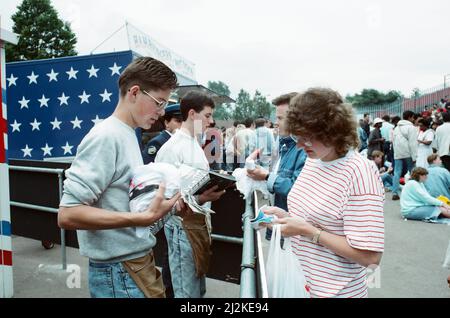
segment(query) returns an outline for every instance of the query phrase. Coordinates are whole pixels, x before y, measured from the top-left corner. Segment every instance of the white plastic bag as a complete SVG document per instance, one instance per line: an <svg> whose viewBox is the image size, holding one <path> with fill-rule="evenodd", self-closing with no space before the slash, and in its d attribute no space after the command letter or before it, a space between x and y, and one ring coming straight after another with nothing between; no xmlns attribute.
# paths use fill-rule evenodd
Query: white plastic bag
<svg viewBox="0 0 450 318"><path fill-rule="evenodd" d="M450 241L449 239L449 243L446 254L443 265L444 268L450 269Z"/></svg>
<svg viewBox="0 0 450 318"><path fill-rule="evenodd" d="M248 177L246 168L236 168L232 174L236 179L236 186L237 190L244 195L244 199L250 198L253 192L257 190L261 192L265 197L270 195L267 188L267 181L256 181L249 177Z"/></svg>
<svg viewBox="0 0 450 318"><path fill-rule="evenodd" d="M267 276L268 292L270 298L310 298L310 295L305 276L301 266L297 258L292 251L290 238L284 238L284 244L282 249L281 244L281 225L278 224L273 226L273 232L270 245L266 267Z"/></svg>

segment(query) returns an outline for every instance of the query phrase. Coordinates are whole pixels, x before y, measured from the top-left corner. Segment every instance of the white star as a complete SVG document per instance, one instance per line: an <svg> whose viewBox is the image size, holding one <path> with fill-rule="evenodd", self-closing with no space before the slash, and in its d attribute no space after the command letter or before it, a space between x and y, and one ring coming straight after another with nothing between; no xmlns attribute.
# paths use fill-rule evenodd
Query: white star
<svg viewBox="0 0 450 318"><path fill-rule="evenodd" d="M7 80L9 83L8 82L8 87L13 86L11 85L17 86L16 83L16 79L17 81L18 77L14 77L14 76L11 72L11 74L10 78L7 78Z"/></svg>
<svg viewBox="0 0 450 318"><path fill-rule="evenodd" d="M60 106L62 106L64 104L68 105L68 102L67 102L70 97L71 96L65 96L65 93L63 92L60 98L59 96L58 98L60 101Z"/></svg>
<svg viewBox="0 0 450 318"><path fill-rule="evenodd" d="M35 75L33 70L32 73L28 76L27 76L29 79L29 84L32 84L33 83L37 84L37 79L39 76L40 75Z"/></svg>
<svg viewBox="0 0 450 318"><path fill-rule="evenodd" d="M57 76L60 74L53 71L55 70L51 69L51 73L49 73L45 74L49 77L49 82L53 81L53 80L57 82L58 80L57 81Z"/></svg>
<svg viewBox="0 0 450 318"><path fill-rule="evenodd" d="M29 157L33 157L31 155L31 150L32 152L33 148L29 148L27 144L26 147L20 150L24 152L23 158L24 157L29 156Z"/></svg>
<svg viewBox="0 0 450 318"><path fill-rule="evenodd" d="M53 148L54 147L49 147L47 143L46 143L45 147L40 148L44 151L43 157L44 156L49 155L49 156L53 155L51 153L51 151Z"/></svg>
<svg viewBox="0 0 450 318"><path fill-rule="evenodd" d="M111 102L110 97L113 94L111 93L107 93L109 92L105 89L104 93L102 94L98 94L103 98L102 103L106 101L107 99L107 101Z"/></svg>
<svg viewBox="0 0 450 318"><path fill-rule="evenodd" d="M33 120L35 121L29 124L32 126L32 131L36 130L40 131L39 127L41 124L41 122L37 122L36 118Z"/></svg>
<svg viewBox="0 0 450 318"><path fill-rule="evenodd" d="M81 95L77 96L81 99L81 103L79 104L83 104L85 102L89 104L89 97L91 96L90 94L86 94L86 93L87 92L83 91L83 95Z"/></svg>
<svg viewBox="0 0 450 318"><path fill-rule="evenodd" d="M52 130L58 129L61 130L60 127L60 123L61 125L62 121L58 121L58 120L55 116L55 120L52 122L49 123L53 126Z"/></svg>
<svg viewBox="0 0 450 318"><path fill-rule="evenodd" d="M45 95L43 94L41 99L38 99L39 103L40 101L40 106L41 108L45 106L46 107L48 107L48 102L50 99L45 97Z"/></svg>
<svg viewBox="0 0 450 318"><path fill-rule="evenodd" d="M99 70L100 69L95 69L94 65L92 65L90 70L89 68L87 71L88 73L89 71L89 78L94 77L98 77L97 74L97 73Z"/></svg>
<svg viewBox="0 0 450 318"><path fill-rule="evenodd" d="M28 104L30 100L26 100L24 96L23 97L21 101L17 101L20 103L21 107L20 109L24 108L28 108Z"/></svg>
<svg viewBox="0 0 450 318"><path fill-rule="evenodd" d="M68 153L72 155L72 150L71 150L73 147L74 146L70 146L67 141L66 144L66 145L61 147L64 151L64 155L66 155Z"/></svg>
<svg viewBox="0 0 450 318"><path fill-rule="evenodd" d="M84 120L80 120L76 117L74 121L71 121L71 122L73 125L73 129L77 128L81 129L81 125L80 125L83 121Z"/></svg>
<svg viewBox="0 0 450 318"><path fill-rule="evenodd" d="M77 79L76 73L77 75L78 71L79 70L74 70L72 66L70 70L71 71L66 71L66 72L69 76L68 80L73 79L71 78L76 79Z"/></svg>
<svg viewBox="0 0 450 318"><path fill-rule="evenodd" d="M13 129L12 132L18 131L19 133L20 131L20 129L21 123L17 123L17 122L15 119L13 124L10 124L10 127L11 125Z"/></svg>
<svg viewBox="0 0 450 318"><path fill-rule="evenodd" d="M101 119L97 116L99 115L96 115L96 118L92 120L91 120L94 124L94 126L103 121L103 119Z"/></svg>
<svg viewBox="0 0 450 318"><path fill-rule="evenodd" d="M114 76L112 75L116 74L120 76L120 72L119 72L122 67L121 66L117 66L117 65L115 62L113 67L109 67L109 68L112 72L111 76Z"/></svg>

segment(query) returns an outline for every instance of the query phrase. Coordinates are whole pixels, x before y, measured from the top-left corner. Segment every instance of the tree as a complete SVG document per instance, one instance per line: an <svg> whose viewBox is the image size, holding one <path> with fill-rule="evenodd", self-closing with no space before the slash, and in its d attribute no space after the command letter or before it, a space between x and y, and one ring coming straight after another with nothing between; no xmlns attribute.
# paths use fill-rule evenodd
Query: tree
<svg viewBox="0 0 450 318"><path fill-rule="evenodd" d="M50 0L25 0L17 7L18 11L11 17L14 22L13 31L19 35L19 40L17 45L6 45L6 61L12 61L31 60L76 55L75 46L77 42L76 35L71 31L70 24L59 19L58 14L51 4Z"/></svg>
<svg viewBox="0 0 450 318"><path fill-rule="evenodd" d="M241 89L236 100L236 103L232 118L233 117L234 120L242 121L246 119L247 118L252 118L254 114L254 109L252 100L249 93L242 89Z"/></svg>
<svg viewBox="0 0 450 318"><path fill-rule="evenodd" d="M351 103L356 107L370 105L377 105L394 102L396 100L402 97L401 93L397 91L390 91L386 94L375 89L363 89L360 94L356 94L352 96L347 94L346 100Z"/></svg>
<svg viewBox="0 0 450 318"><path fill-rule="evenodd" d="M271 103L267 101L266 97L261 94L257 89L253 98L254 113L255 111L254 117L260 117L269 118L273 107Z"/></svg>
<svg viewBox="0 0 450 318"><path fill-rule="evenodd" d="M260 92L257 89L252 99L250 95L246 90L241 89L238 96L236 100L236 104L234 110L231 117L235 120L242 121L248 118L255 118L260 117L269 118L272 111L272 107L271 103L267 101L266 97Z"/></svg>
<svg viewBox="0 0 450 318"><path fill-rule="evenodd" d="M419 88L415 88L412 90L411 97L411 98L415 98L413 99L419 98L422 94L420 89Z"/></svg>
<svg viewBox="0 0 450 318"><path fill-rule="evenodd" d="M231 105L226 103L222 104L220 104L215 107L214 117L221 120L227 120L231 118L232 116L232 112ZM228 86L224 83L220 81L215 82L213 81L208 81L207 85L209 89L215 92L220 95L230 96L230 91Z"/></svg>

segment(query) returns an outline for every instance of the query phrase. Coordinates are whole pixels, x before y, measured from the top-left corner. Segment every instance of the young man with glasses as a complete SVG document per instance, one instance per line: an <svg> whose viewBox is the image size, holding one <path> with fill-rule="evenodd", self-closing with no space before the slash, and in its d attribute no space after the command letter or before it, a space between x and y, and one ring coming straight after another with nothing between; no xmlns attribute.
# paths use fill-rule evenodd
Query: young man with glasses
<svg viewBox="0 0 450 318"><path fill-rule="evenodd" d="M135 134L135 128L149 129L164 112L164 107L172 90L178 85L176 75L164 63L149 57L135 59L122 73L119 80L120 98L115 110L111 116L91 129L79 145L76 156L70 168L66 172L63 195L58 216L58 223L61 228L77 231L80 254L89 258L89 285L91 297L100 297L121 298L164 297L164 289L159 272L155 267L152 249L156 242L155 236L137 237L135 227L149 226L169 212L179 198L179 193L167 201L164 197L164 186L160 185L159 191L151 205L142 213L130 213L128 191L133 169L143 163L138 141Z"/></svg>
<svg viewBox="0 0 450 318"><path fill-rule="evenodd" d="M175 298L200 298L206 293L205 276L208 270L210 258L211 230L210 216L192 212L187 209L190 213L182 218L173 215L165 224L165 230L169 251L169 264L171 273L173 289ZM213 121L213 114L214 104L213 100L204 94L196 92L189 92L181 99L180 106L183 122L180 129L161 147L154 161L168 163L178 166L184 164L198 169L209 170L209 163L201 146L204 133ZM217 201L226 191L215 191L218 187L212 187L197 197L199 205L209 205L211 201Z"/></svg>

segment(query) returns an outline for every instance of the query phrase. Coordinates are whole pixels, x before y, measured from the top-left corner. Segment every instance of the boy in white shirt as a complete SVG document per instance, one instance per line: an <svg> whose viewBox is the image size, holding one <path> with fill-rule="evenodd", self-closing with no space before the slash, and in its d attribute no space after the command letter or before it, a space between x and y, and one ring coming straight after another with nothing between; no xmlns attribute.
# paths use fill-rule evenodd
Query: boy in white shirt
<svg viewBox="0 0 450 318"><path fill-rule="evenodd" d="M175 298L201 298L206 291L205 284L205 275L209 267L211 237L209 232L210 224L210 216L196 213L191 213L182 219L176 216L172 216L165 225L165 230L169 251L169 264L172 280L173 289ZM172 164L178 167L184 164L195 168L209 170L209 164L201 145L203 135L213 120L214 101L206 95L196 92L189 92L181 99L180 106L183 122L180 129L161 147L154 162L163 162ZM196 198L200 205L218 200L226 191L214 191L218 188L212 187Z"/></svg>

